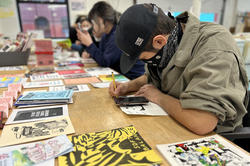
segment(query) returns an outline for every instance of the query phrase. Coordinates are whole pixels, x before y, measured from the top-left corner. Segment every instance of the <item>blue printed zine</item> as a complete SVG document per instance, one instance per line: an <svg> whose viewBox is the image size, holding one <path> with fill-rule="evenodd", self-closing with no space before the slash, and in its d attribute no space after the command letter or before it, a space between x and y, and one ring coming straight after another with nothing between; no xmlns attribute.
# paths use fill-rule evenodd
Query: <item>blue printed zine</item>
<svg viewBox="0 0 250 166"><path fill-rule="evenodd" d="M26 95L25 95L18 99L22 101L31 100L69 100L71 99L74 92L72 91L74 90L65 90L61 91L57 91L35 92L31 92Z"/></svg>

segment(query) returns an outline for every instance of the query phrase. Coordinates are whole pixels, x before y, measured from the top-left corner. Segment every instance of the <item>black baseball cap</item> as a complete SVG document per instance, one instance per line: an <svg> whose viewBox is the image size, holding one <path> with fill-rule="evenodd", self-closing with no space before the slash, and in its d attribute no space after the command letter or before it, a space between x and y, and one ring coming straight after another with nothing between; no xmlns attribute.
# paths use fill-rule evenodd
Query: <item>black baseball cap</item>
<svg viewBox="0 0 250 166"><path fill-rule="evenodd" d="M143 5L145 4L137 4L139 5L134 5L127 9L121 16L116 28L115 39L116 44L123 52L120 59L120 66L121 72L125 74L126 73L131 69L138 59L140 54L141 54L157 24L158 8L156 5L152 4L153 10L151 10L148 8Z"/></svg>

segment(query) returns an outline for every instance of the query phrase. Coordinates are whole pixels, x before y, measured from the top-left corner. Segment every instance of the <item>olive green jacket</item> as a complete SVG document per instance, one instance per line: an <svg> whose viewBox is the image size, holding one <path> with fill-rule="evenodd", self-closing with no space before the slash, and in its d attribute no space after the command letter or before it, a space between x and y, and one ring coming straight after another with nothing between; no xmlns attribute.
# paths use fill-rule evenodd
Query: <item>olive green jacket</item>
<svg viewBox="0 0 250 166"><path fill-rule="evenodd" d="M179 47L169 63L163 70L159 80L154 73L150 73L147 69L148 82L159 88L162 92L172 96L180 100L181 105L183 109L195 109L210 112L215 114L219 120L215 132L227 132L235 130L236 127L242 127L242 119L246 112L246 106L248 103L248 97L247 92L248 86L248 82L243 59L232 36L229 31L222 26L213 23L201 22L191 14L186 12L180 15L186 14L189 16L183 34Z"/></svg>

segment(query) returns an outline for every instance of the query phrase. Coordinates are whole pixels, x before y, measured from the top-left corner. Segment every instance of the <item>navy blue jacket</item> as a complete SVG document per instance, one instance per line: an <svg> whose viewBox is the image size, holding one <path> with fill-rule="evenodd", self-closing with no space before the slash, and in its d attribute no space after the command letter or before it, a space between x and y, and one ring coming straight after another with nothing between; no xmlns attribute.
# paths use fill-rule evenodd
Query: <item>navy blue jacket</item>
<svg viewBox="0 0 250 166"><path fill-rule="evenodd" d="M120 73L121 73L120 68L120 57L122 53L122 51L116 46L115 41L115 32L116 26L115 24L109 34L104 34L99 44L99 48L93 43L88 47L86 49L87 52L90 53L91 56L98 64L99 65L103 67L109 67L115 70ZM143 62L139 60L129 72L124 75L130 79L134 79L140 76L145 73L144 66L144 62Z"/></svg>

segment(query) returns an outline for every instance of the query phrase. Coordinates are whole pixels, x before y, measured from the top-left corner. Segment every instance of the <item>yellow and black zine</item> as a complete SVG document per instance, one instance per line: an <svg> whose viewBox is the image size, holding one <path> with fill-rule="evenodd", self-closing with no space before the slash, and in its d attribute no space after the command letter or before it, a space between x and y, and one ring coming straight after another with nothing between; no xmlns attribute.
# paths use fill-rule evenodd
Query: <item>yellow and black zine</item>
<svg viewBox="0 0 250 166"><path fill-rule="evenodd" d="M146 143L133 126L127 126L129 127L119 128L107 131L91 133L75 136L68 136L74 146L74 151L62 156L58 157L59 166L86 165L96 166L103 165L150 165L155 165L159 164L163 161L147 143Z"/></svg>

